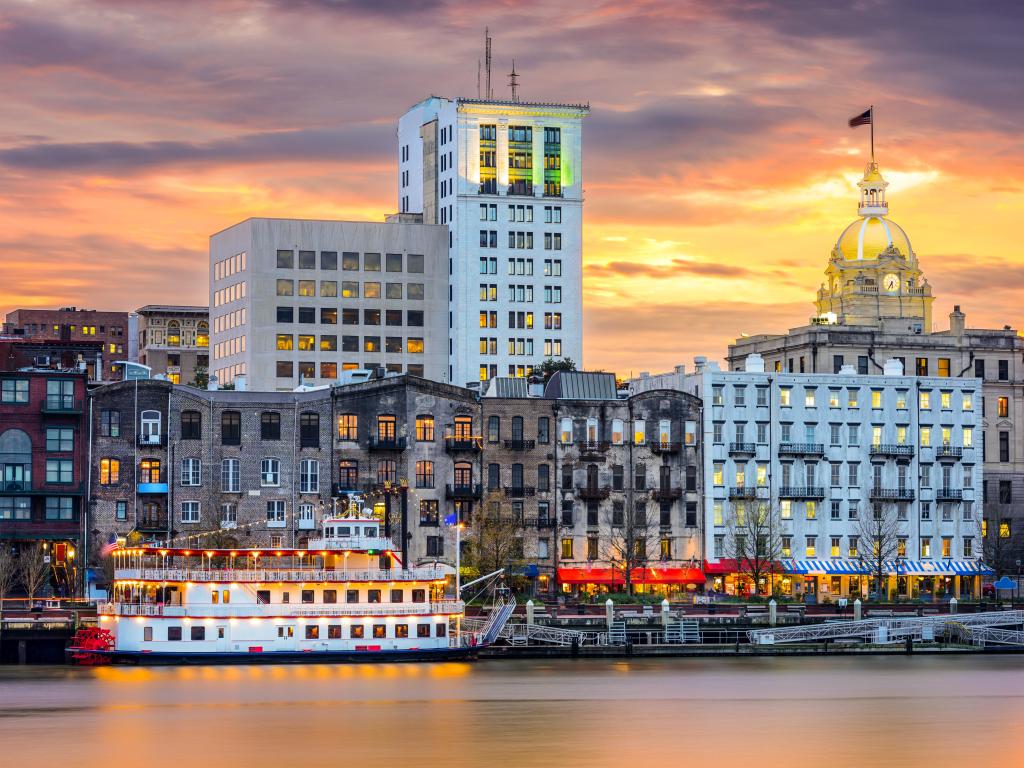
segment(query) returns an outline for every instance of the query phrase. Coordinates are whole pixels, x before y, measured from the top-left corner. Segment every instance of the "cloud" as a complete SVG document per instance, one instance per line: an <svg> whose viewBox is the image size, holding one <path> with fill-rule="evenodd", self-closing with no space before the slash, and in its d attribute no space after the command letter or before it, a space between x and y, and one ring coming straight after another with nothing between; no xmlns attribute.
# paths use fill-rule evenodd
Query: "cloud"
<svg viewBox="0 0 1024 768"><path fill-rule="evenodd" d="M733 278L748 277L754 274L747 268L729 264L702 262L679 258L675 258L665 264L651 264L639 262L615 261L602 264L588 265L585 269L586 276L619 277L643 277L655 279L671 278L687 274L715 278Z"/></svg>

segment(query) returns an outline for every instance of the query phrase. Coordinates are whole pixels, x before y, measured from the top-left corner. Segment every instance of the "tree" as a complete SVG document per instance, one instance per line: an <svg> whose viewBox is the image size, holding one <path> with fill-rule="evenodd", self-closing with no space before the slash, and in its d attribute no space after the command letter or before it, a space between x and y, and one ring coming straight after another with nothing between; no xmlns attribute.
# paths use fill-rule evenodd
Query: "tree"
<svg viewBox="0 0 1024 768"><path fill-rule="evenodd" d="M208 368L205 366L195 366L193 379L189 385L200 389L206 389L209 381Z"/></svg>
<svg viewBox="0 0 1024 768"><path fill-rule="evenodd" d="M738 572L747 575L757 594L770 594L775 590L774 577L777 562L782 553L781 525L778 510L763 502L756 503L752 508L743 502L733 503L727 526L726 548L729 556L736 560Z"/></svg>
<svg viewBox="0 0 1024 768"><path fill-rule="evenodd" d="M622 569L626 594L633 594L633 582L632 578L634 569L646 568L648 563L659 556L658 522L651 506L645 501L638 502L632 511L626 510L615 511L614 507L609 514L605 528L607 535L604 557L611 564L613 573L618 569Z"/></svg>
<svg viewBox="0 0 1024 768"><path fill-rule="evenodd" d="M31 603L43 588L49 576L50 564L46 562L41 546L30 546L29 548L22 550L18 557L18 567L19 579Z"/></svg>
<svg viewBox="0 0 1024 768"><path fill-rule="evenodd" d="M1001 516L999 504L986 504L983 511L983 521L979 522L978 531L981 542L981 558L984 564L994 572L996 580L1005 574L1018 574L1017 560L1022 559L1022 539L1020 530L1014 530L1010 520Z"/></svg>
<svg viewBox="0 0 1024 768"><path fill-rule="evenodd" d="M463 533L465 544L462 566L476 570L480 576L504 568L508 578L524 564L523 539L524 523L522 517L512 511L511 505L500 490L492 490L485 495L478 512L469 523Z"/></svg>
<svg viewBox="0 0 1024 768"><path fill-rule="evenodd" d="M879 601L888 597L888 592L883 585L887 583L889 573L888 564L900 557L900 540L905 538L905 520L901 520L894 504L875 504L862 505L859 511L857 526L857 557L874 581L874 593Z"/></svg>
<svg viewBox="0 0 1024 768"><path fill-rule="evenodd" d="M16 558L14 557L8 544L0 543L0 617L2 614L4 600L11 592L18 579L18 563Z"/></svg>
<svg viewBox="0 0 1024 768"><path fill-rule="evenodd" d="M539 366L534 369L534 374L540 376L545 384L556 371L576 371L576 366L574 361L567 357L562 359L550 358L545 359Z"/></svg>

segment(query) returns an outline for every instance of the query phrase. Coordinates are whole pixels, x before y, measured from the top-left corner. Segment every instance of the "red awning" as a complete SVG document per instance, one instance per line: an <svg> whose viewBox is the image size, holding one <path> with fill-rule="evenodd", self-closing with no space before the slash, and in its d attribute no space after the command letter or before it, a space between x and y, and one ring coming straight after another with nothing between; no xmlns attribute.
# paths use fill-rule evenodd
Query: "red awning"
<svg viewBox="0 0 1024 768"><path fill-rule="evenodd" d="M683 567L650 567L646 568L634 568L631 572L631 583L636 584L703 584L705 580L704 575L699 568ZM558 579L561 584L592 584L625 585L624 571L617 569L596 567L588 568L575 568L563 567L558 569Z"/></svg>

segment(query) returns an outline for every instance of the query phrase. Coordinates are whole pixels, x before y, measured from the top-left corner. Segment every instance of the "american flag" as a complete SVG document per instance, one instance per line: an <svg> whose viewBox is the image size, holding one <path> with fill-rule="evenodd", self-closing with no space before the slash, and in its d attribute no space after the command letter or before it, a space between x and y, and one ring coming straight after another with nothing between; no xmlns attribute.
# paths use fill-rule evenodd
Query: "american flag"
<svg viewBox="0 0 1024 768"><path fill-rule="evenodd" d="M851 128L866 125L872 124L872 119L873 107L852 118L848 121Z"/></svg>

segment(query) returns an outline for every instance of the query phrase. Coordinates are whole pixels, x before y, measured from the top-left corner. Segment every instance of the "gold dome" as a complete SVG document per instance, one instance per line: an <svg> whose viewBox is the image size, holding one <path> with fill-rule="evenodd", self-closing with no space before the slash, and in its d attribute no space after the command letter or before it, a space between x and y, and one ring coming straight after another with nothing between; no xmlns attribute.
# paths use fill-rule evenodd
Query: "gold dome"
<svg viewBox="0 0 1024 768"><path fill-rule="evenodd" d="M837 240L836 249L841 256L848 261L877 259L887 249L894 247L903 257L912 262L914 256L908 236L898 224L882 216L869 215L855 221L845 228Z"/></svg>

